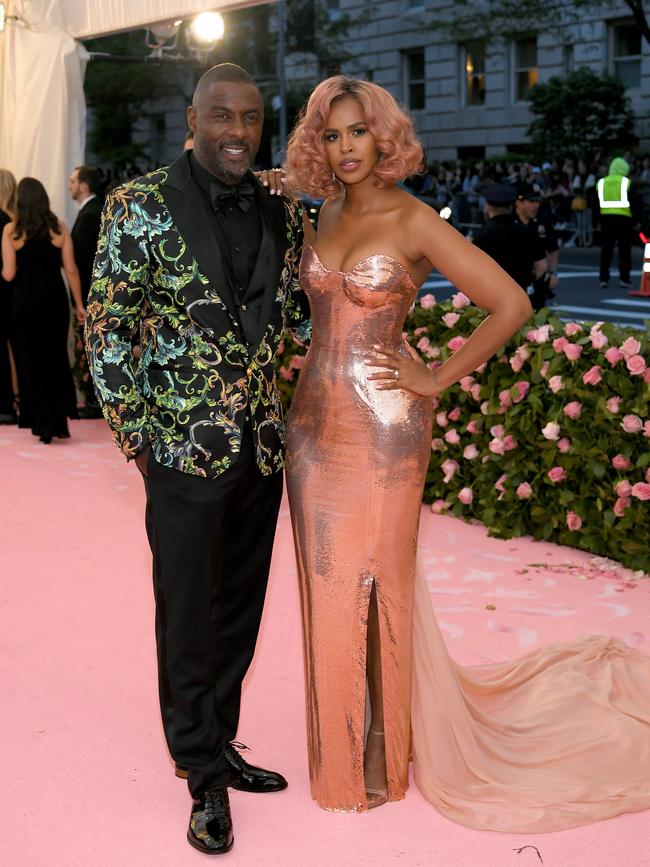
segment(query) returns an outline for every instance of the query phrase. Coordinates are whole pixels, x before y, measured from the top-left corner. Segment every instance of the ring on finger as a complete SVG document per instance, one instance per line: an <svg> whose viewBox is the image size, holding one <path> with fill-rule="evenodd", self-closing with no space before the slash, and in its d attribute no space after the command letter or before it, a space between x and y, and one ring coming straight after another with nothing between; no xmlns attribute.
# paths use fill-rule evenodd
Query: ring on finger
<svg viewBox="0 0 650 867"><path fill-rule="evenodd" d="M400 374L399 369L394 369L393 374L393 376L395 380L399 380L400 376Z"/></svg>

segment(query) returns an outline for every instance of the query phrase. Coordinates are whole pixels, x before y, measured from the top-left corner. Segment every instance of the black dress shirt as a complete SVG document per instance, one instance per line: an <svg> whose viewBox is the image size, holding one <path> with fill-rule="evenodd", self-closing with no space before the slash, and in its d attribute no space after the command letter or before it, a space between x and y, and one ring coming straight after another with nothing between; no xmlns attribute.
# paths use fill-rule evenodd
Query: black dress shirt
<svg viewBox="0 0 650 867"><path fill-rule="evenodd" d="M264 292L260 286L249 288L260 246L262 234L261 218L255 200L245 212L235 203L227 204L217 210L213 207L212 198L215 188L226 194L234 188L221 182L199 163L192 152L189 158L192 175L202 194L215 238L226 264L235 302L240 309L244 305L259 320ZM245 181L255 183L250 177L245 176Z"/></svg>

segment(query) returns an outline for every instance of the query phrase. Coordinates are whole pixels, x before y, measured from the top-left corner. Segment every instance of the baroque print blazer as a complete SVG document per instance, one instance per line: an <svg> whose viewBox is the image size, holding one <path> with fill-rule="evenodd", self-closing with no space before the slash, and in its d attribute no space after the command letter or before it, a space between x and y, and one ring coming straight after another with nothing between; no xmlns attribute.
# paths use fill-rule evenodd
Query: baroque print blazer
<svg viewBox="0 0 650 867"><path fill-rule="evenodd" d="M309 337L309 307L299 284L298 270L303 240L301 209L293 200L269 196L259 184L254 197L262 221L262 241L253 278L264 282L264 301L254 340L237 307L222 256L211 229L202 196L191 175L186 154L176 162L126 184L109 195L104 208L87 309L86 348L97 395L117 445L129 460L149 444L158 463L187 473L214 479L237 460L244 424L250 419L258 466L264 475L282 469L284 438L282 412L276 388L275 358L284 328L303 342Z"/></svg>

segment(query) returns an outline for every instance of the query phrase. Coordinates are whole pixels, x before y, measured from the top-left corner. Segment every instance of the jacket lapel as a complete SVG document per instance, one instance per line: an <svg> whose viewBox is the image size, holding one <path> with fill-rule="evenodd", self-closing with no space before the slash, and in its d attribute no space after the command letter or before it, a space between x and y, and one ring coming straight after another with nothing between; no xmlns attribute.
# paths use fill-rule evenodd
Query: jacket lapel
<svg viewBox="0 0 650 867"><path fill-rule="evenodd" d="M166 182L161 185L162 194L175 225L197 263L201 272L207 277L212 287L222 300L233 318L238 322L239 318L228 276L219 247L215 242L203 199L199 190L191 175L187 154L185 154L170 166Z"/></svg>
<svg viewBox="0 0 650 867"><path fill-rule="evenodd" d="M263 189L256 191L256 202L261 216L263 233L259 253L251 282L257 279L263 279L265 283L264 296L260 313L259 332L259 341L263 337L273 314L273 308L279 289L286 251L288 247L284 201L279 197L271 197Z"/></svg>

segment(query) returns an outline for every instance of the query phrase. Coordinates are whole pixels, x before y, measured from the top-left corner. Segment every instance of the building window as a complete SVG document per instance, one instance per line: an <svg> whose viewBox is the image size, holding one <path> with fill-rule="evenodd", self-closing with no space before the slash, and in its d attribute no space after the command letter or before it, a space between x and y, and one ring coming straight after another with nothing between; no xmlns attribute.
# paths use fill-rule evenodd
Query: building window
<svg viewBox="0 0 650 867"><path fill-rule="evenodd" d="M514 95L516 101L522 101L527 99L531 88L538 83L537 50L537 37L528 37L516 41L514 47Z"/></svg>
<svg viewBox="0 0 650 867"><path fill-rule="evenodd" d="M408 108L412 110L420 110L425 108L425 57L423 49L418 51L408 52L403 55L403 61L405 89L405 100Z"/></svg>
<svg viewBox="0 0 650 867"><path fill-rule="evenodd" d="M574 65L574 46L571 44L565 44L563 47L563 70L565 75L569 74L573 71Z"/></svg>
<svg viewBox="0 0 650 867"><path fill-rule="evenodd" d="M463 47L462 55L464 63L462 73L465 84L465 98L464 102L466 106L480 106L485 104L485 45L481 42L472 42Z"/></svg>
<svg viewBox="0 0 650 867"><path fill-rule="evenodd" d="M419 10L423 9L425 4L425 0L405 0L405 6L407 11Z"/></svg>
<svg viewBox="0 0 650 867"><path fill-rule="evenodd" d="M636 88L640 86L641 80L641 30L635 23L629 22L615 23L611 29L611 71L623 83L626 88Z"/></svg>

